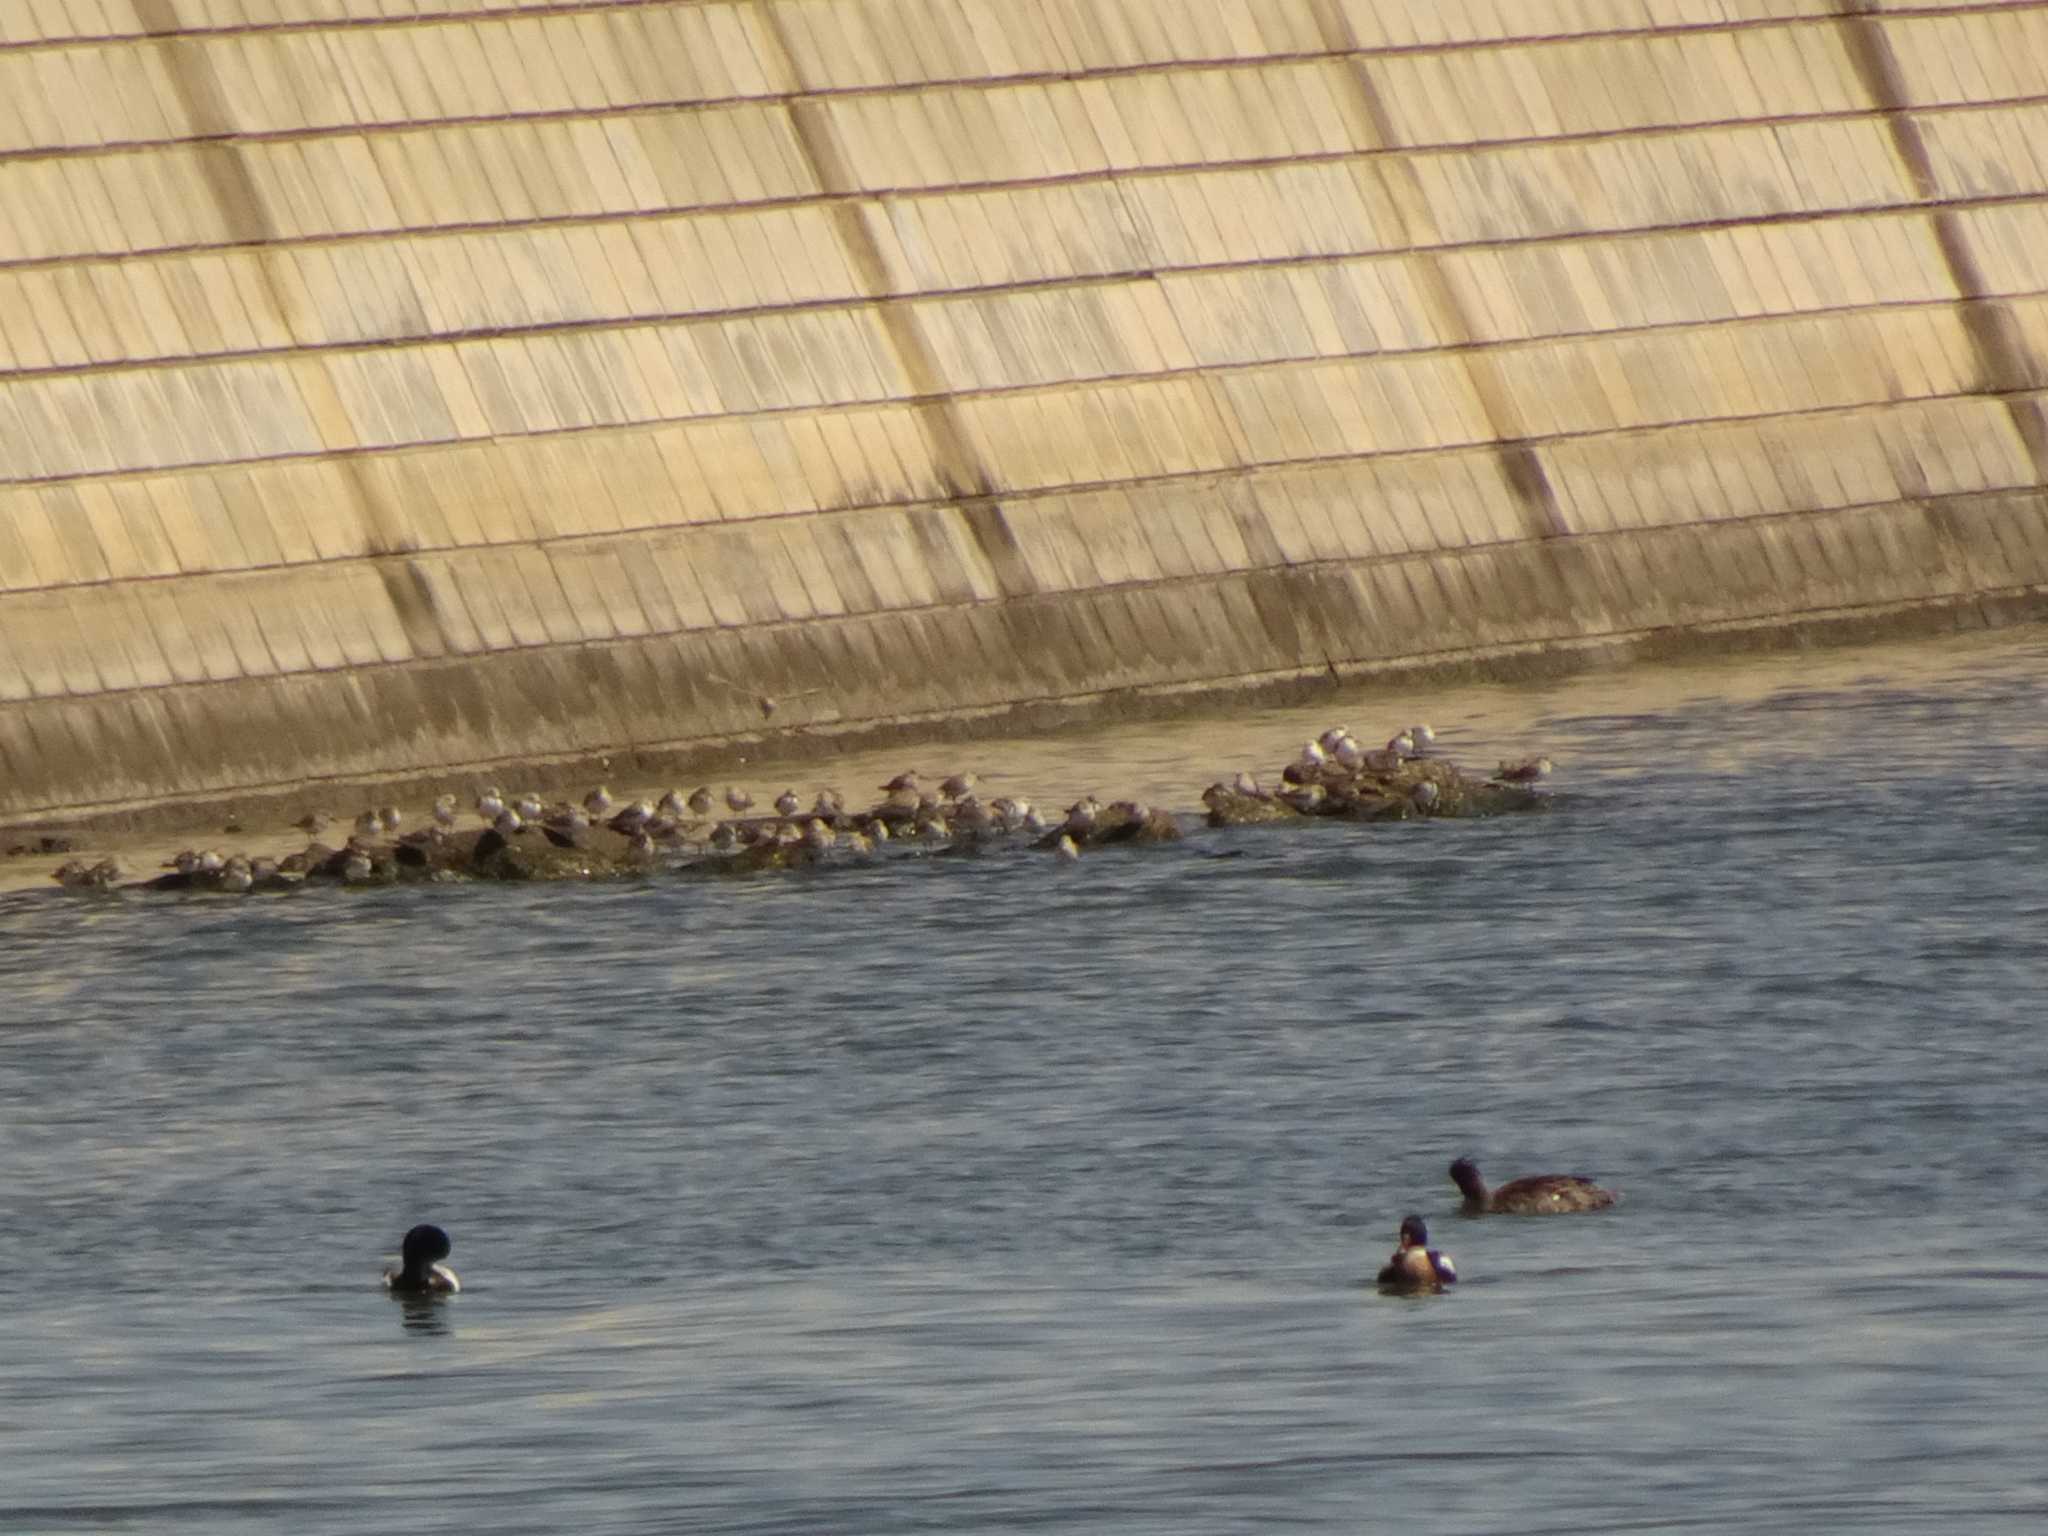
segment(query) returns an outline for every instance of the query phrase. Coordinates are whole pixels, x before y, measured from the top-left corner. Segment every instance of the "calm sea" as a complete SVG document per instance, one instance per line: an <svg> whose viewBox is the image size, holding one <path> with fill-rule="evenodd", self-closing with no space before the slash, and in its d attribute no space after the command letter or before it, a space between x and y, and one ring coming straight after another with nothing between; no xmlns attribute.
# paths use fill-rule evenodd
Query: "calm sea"
<svg viewBox="0 0 2048 1536"><path fill-rule="evenodd" d="M1485 823L1198 830L1178 846L1059 864L1040 854L916 858L737 881L672 876L603 887L315 890L251 899L13 893L0 907L0 1532L584 1532L1920 1531L2039 1532L2048 1520L2048 1027L2048 638L2034 629L1988 638L1405 698L1355 693L1317 709L1039 742L1028 788L1042 799L1173 783L1185 807L1218 772L1279 761L1324 723L1390 729L1430 711L1456 756L1548 750L1561 764L1552 811ZM1459 1218L1444 1165L1464 1152L1493 1174L1582 1171L1625 1191L1614 1213L1548 1221ZM450 1228L463 1295L409 1310L376 1285L403 1229L424 1219ZM1466 1276L1440 1299L1383 1299L1366 1282L1412 1209Z"/></svg>

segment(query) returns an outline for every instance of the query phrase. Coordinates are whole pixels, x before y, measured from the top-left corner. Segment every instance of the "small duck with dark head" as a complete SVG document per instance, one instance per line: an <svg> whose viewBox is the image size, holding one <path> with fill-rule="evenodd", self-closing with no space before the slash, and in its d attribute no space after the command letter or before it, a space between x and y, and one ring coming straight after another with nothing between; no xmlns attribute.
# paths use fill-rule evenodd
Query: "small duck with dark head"
<svg viewBox="0 0 2048 1536"><path fill-rule="evenodd" d="M1555 1174L1526 1176L1490 1190L1472 1159L1462 1157L1450 1164L1449 1175L1463 1194L1466 1214L1510 1214L1533 1215L1559 1214L1595 1210L1615 1205L1619 1194L1580 1176Z"/></svg>
<svg viewBox="0 0 2048 1536"><path fill-rule="evenodd" d="M443 1262L452 1251L452 1242L444 1229L432 1224L419 1224L408 1230L402 1242L400 1267L384 1274L386 1287L395 1295L422 1296L456 1294L462 1289L457 1274Z"/></svg>
<svg viewBox="0 0 2048 1536"><path fill-rule="evenodd" d="M1438 1291L1458 1281L1455 1266L1449 1256L1429 1246L1429 1236L1423 1217L1412 1213L1401 1221L1397 1249L1377 1275L1377 1283L1383 1289L1411 1293Z"/></svg>

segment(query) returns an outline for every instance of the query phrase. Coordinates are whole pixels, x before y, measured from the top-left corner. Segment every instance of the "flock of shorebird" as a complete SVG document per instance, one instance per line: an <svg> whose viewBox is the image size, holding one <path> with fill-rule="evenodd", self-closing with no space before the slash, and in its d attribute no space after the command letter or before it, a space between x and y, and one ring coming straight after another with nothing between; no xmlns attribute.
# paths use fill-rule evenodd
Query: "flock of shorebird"
<svg viewBox="0 0 2048 1536"><path fill-rule="evenodd" d="M805 862L835 851L866 857L888 842L974 846L998 839L1020 839L1070 863L1092 846L1134 839L1159 842L1181 835L1173 813L1131 799L1103 803L1090 794L1050 817L1019 796L979 797L975 772L928 775L908 769L879 786L881 798L863 810L851 810L839 790L820 789L808 800L786 787L765 809L741 786L672 788L655 798L622 799L601 784L573 802L486 785L465 811L455 793L440 794L422 826L408 831L404 815L394 804L365 808L351 820L338 849L321 841L341 828L326 811L309 811L291 824L310 840L305 852L273 857L189 847L164 863L156 884L236 893L314 875L360 884L388 878L394 853L417 865L484 832L515 848L534 838L564 849L588 848L603 829L623 864L657 861L666 853L714 856L751 850L775 863ZM1422 723L1398 732L1381 747L1368 748L1344 726L1327 729L1284 764L1270 790L1249 770L1212 785L1202 796L1216 822L1225 821L1222 802L1272 813L1335 814L1353 809L1369 794L1382 809L1398 796L1402 815L1445 814L1444 790L1465 783L1527 787L1548 776L1553 766L1545 756L1504 763L1486 780L1468 780L1436 753L1436 731ZM67 887L105 887L127 879L117 861L72 859L53 873Z"/></svg>

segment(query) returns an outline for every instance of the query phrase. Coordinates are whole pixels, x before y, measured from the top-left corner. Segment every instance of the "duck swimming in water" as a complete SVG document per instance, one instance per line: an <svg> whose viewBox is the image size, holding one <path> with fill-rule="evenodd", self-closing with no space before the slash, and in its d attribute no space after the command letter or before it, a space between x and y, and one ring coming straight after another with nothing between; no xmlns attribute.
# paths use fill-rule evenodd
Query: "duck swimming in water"
<svg viewBox="0 0 2048 1536"><path fill-rule="evenodd" d="M1422 1216L1411 1214L1400 1223L1398 1247L1377 1276L1377 1284L1384 1289L1408 1292L1437 1291L1458 1281L1455 1266L1448 1256L1428 1246L1428 1232Z"/></svg>
<svg viewBox="0 0 2048 1536"><path fill-rule="evenodd" d="M1464 1196L1464 1211L1469 1214L1558 1214L1594 1210L1614 1205L1619 1195L1580 1176L1551 1174L1522 1177L1490 1190L1472 1159L1462 1157L1450 1165L1449 1174Z"/></svg>
<svg viewBox="0 0 2048 1536"><path fill-rule="evenodd" d="M386 1273L383 1280L393 1294L416 1295L456 1294L461 1288L457 1274L441 1262L452 1252L452 1243L446 1231L433 1224L420 1224L407 1231L401 1246L401 1267Z"/></svg>

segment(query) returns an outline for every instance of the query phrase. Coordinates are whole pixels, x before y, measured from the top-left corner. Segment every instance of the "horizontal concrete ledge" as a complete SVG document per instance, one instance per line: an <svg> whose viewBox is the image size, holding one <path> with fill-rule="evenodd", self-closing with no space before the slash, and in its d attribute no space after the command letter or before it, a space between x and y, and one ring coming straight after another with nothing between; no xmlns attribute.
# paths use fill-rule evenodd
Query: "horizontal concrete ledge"
<svg viewBox="0 0 2048 1536"><path fill-rule="evenodd" d="M1941 636L2048 621L2048 583L2001 590L1817 611L1791 616L1660 627L1589 637L1266 671L1196 682L1140 686L976 708L959 708L620 748L452 763L428 773L311 776L161 798L52 807L0 822L0 834L68 830L113 834L171 831L235 815L252 825L281 820L316 797L338 808L377 802L423 803L446 791L466 800L481 783L497 780L546 793L581 788L602 778L622 783L717 779L767 755L781 762L816 762L874 747L1099 729L1104 723L1180 718L1307 702L1381 680L1402 684L1539 681L1632 664L1654 664ZM1190 801L1200 787L1192 780L1227 765L1191 767Z"/></svg>

